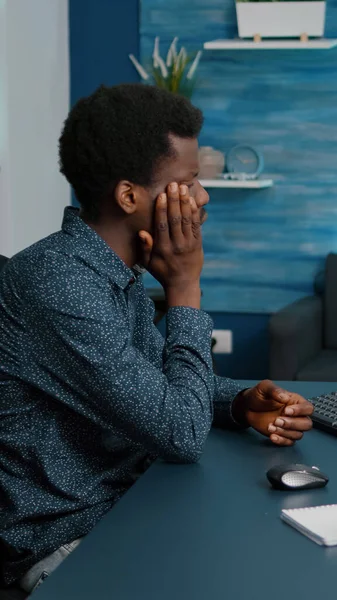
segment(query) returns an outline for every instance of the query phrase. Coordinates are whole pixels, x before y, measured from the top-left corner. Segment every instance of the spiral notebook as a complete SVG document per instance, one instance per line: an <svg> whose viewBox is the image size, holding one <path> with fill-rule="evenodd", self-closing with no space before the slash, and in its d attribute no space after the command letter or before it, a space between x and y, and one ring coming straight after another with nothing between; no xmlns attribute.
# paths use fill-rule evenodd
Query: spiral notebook
<svg viewBox="0 0 337 600"><path fill-rule="evenodd" d="M281 519L315 542L320 545L331 546L337 545L337 504L325 505L320 506L296 509L282 510Z"/></svg>

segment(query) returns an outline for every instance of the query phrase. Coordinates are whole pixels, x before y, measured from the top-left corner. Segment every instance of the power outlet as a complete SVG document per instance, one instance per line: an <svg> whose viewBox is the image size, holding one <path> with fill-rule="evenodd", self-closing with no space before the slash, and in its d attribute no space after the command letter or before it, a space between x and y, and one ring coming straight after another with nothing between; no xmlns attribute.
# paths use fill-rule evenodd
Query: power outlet
<svg viewBox="0 0 337 600"><path fill-rule="evenodd" d="M212 333L212 337L217 341L213 347L213 353L218 354L231 354L233 351L233 336L231 330L224 330L214 329Z"/></svg>

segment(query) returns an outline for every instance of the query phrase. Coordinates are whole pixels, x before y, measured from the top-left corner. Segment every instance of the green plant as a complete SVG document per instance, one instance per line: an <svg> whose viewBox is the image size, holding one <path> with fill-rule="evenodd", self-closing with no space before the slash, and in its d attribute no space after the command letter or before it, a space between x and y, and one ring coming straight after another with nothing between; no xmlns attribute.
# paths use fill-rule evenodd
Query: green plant
<svg viewBox="0 0 337 600"><path fill-rule="evenodd" d="M152 62L144 67L139 62L131 53L129 57L142 79L167 90L184 96L190 98L193 92L195 86L197 69L202 52L200 51L192 55L188 55L183 45L178 52L177 47L178 37L174 38L170 46L167 54L166 61L160 56L159 45L160 38L156 36L152 57Z"/></svg>

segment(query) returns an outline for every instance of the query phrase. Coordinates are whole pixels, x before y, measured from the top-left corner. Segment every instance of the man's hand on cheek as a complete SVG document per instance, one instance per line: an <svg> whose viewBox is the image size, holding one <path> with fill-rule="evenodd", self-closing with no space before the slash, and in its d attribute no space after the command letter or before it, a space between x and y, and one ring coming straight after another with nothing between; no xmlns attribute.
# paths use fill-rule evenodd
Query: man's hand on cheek
<svg viewBox="0 0 337 600"><path fill-rule="evenodd" d="M270 438L272 442L278 445L289 446L303 437L303 433L312 428L312 422L310 417L314 409L313 405L301 396L284 390L268 380L264 380L254 387L241 392L236 398L233 404L232 410L234 419L238 422L252 427L262 434Z"/></svg>

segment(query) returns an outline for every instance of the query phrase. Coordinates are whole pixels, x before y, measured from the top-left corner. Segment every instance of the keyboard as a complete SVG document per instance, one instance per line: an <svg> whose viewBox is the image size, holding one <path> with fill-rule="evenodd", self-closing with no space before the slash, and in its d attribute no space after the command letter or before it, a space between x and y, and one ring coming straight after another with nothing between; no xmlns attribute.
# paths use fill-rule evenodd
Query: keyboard
<svg viewBox="0 0 337 600"><path fill-rule="evenodd" d="M314 412L311 418L313 422L314 427L321 429L334 435L337 435L337 392L333 392L321 395L310 400L314 406Z"/></svg>

